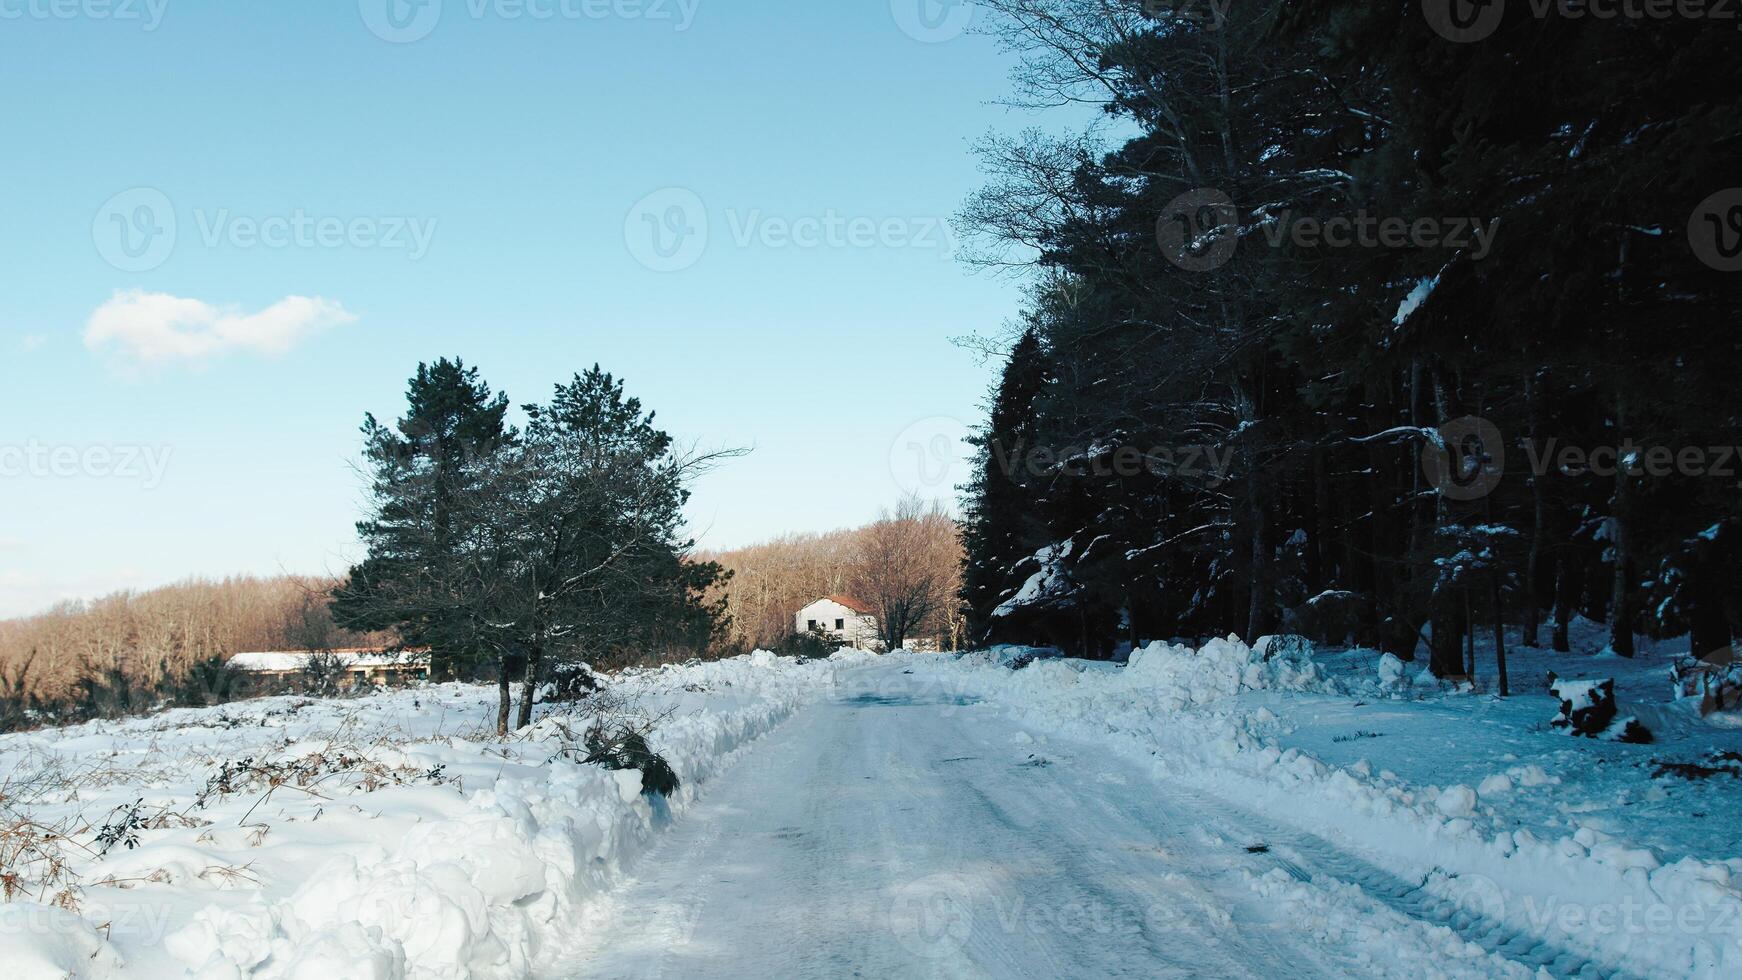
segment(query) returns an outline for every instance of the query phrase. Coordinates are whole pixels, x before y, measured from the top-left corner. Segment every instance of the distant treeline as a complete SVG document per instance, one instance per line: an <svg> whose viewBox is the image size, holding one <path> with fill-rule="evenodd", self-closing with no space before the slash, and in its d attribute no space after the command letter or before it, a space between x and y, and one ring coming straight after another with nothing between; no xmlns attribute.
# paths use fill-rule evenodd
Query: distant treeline
<svg viewBox="0 0 1742 980"><path fill-rule="evenodd" d="M958 598L963 553L956 523L937 509L909 500L869 525L820 533L790 534L750 546L698 555L698 559L719 563L731 576L722 588L728 620L726 642L733 650L774 649L794 633L796 612L816 599L833 594L845 594L870 604L887 634L892 621L909 619L903 638L933 640L945 649L962 645L965 623Z"/></svg>
<svg viewBox="0 0 1742 980"><path fill-rule="evenodd" d="M14 727L25 715L50 721L134 713L162 703L207 703L229 697L228 682L216 669L223 659L246 650L309 650L374 645L391 641L385 635L349 633L334 626L325 600L333 581L283 576L197 579L145 591L122 591L95 600L63 602L35 616L0 621L0 730L11 714Z"/></svg>

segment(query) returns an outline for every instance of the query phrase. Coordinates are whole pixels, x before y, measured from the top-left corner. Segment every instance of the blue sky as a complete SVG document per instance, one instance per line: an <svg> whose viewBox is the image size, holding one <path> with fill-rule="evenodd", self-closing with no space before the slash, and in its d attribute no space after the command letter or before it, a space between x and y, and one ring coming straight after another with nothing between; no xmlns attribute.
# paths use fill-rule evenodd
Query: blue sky
<svg viewBox="0 0 1742 980"><path fill-rule="evenodd" d="M755 449L699 485L691 519L706 546L861 522L909 488L944 494L961 469L946 465L953 439L974 418L994 370L948 338L998 329L1018 308L1020 284L970 271L952 257L947 220L982 179L970 147L979 135L1035 122L988 103L1006 93L1008 60L989 40L957 30L967 9L918 0L432 0L387 11L386 0L0 0L0 79L8 92L0 202L0 616L27 612L56 599L207 574L341 571L357 554L351 529L364 499L355 464L362 413L398 416L404 382L419 360L460 354L518 403L544 399L552 384L597 361L623 378L680 438Z"/></svg>

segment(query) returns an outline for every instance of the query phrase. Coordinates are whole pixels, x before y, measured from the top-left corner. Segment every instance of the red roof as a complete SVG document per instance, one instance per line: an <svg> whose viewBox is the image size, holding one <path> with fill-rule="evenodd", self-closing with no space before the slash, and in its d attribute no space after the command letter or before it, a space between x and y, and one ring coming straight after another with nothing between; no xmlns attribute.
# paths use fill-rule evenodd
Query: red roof
<svg viewBox="0 0 1742 980"><path fill-rule="evenodd" d="M846 596L838 594L831 594L824 598L837 603L857 613L865 615L873 614L874 610L862 601Z"/></svg>

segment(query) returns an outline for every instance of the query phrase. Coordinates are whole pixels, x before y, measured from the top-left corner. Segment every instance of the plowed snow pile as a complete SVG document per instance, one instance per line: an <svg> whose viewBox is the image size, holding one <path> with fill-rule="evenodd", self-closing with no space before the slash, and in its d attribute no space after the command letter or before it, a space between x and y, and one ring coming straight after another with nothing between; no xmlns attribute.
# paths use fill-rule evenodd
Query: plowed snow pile
<svg viewBox="0 0 1742 980"><path fill-rule="evenodd" d="M1556 704L1527 680L1515 680L1515 696L1506 700L1405 677L1402 663L1367 650L1317 657L1309 649L1261 643L1258 651L1231 637L1195 649L1156 642L1133 652L1128 665L1060 659L1032 659L1011 654L915 659L932 683L1001 706L1033 729L1104 744L1110 750L1150 758L1157 779L1203 794L1350 854L1446 903L1469 928L1516 935L1520 943L1541 941L1610 969L1663 976L1742 976L1742 860L1732 855L1742 780L1725 772L1703 781L1668 776L1657 763L1670 758L1707 758L1736 748L1733 730L1673 721L1665 711L1646 706L1661 728L1658 744L1637 746L1570 738L1548 727ZM1513 677L1541 676L1533 661L1518 655Z"/></svg>
<svg viewBox="0 0 1742 980"><path fill-rule="evenodd" d="M526 975L548 930L573 919L575 906L613 881L737 748L833 688L834 665L780 660L762 652L735 660L627 673L607 683L617 717L656 721L651 746L671 762L683 784L670 798L643 793L641 773L581 763L584 733L594 720L585 706L540 708L541 720L501 742L492 736L495 688L448 684L335 700L281 697L0 737L0 816L12 829L0 843L13 900L0 906L0 958L9 980L64 977L489 978Z"/></svg>

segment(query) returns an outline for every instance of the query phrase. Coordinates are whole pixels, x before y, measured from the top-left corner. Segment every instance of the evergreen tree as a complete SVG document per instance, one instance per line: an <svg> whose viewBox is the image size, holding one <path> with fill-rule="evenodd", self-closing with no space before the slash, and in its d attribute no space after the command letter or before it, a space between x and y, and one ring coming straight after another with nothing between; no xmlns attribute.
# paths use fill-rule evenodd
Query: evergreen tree
<svg viewBox="0 0 1742 980"><path fill-rule="evenodd" d="M1517 623L1526 641L1566 649L1573 615L1609 623L1611 649L1628 655L1634 634L1697 630L1696 644L1725 644L1741 622L1726 530L1739 516L1733 481L1648 456L1734 443L1736 407L1727 390L1742 354L1735 331L1742 282L1703 261L1689 240L1714 193L1735 182L1718 164L1739 145L1738 87L1728 34L1703 21L1569 18L1509 5L1491 37L1463 45L1444 38L1415 3L1327 0L1242 6L1210 24L1150 4L1052 0L989 0L996 30L1022 57L1015 102L1098 101L1123 142L1030 135L988 146L995 179L963 212L988 264L1031 261L1053 288L1036 293L1023 343L1045 352L1048 382L1024 402L1023 437L1062 458L1011 480L980 472L969 489L966 581L979 626L1046 567L1048 615L1001 618L1002 638L1048 641L1073 614L1083 652L1109 649L1115 638L1291 629L1411 656L1423 645L1440 676L1465 676L1473 635ZM1297 233L1309 222L1366 216L1428 222L1438 242L1411 235L1341 246ZM1226 463L1209 474L1113 466L1117 453L1195 447ZM1611 447L1611 469L1558 465L1558 449ZM1014 355L999 392L1023 388ZM1008 426L998 398L986 437Z"/></svg>

